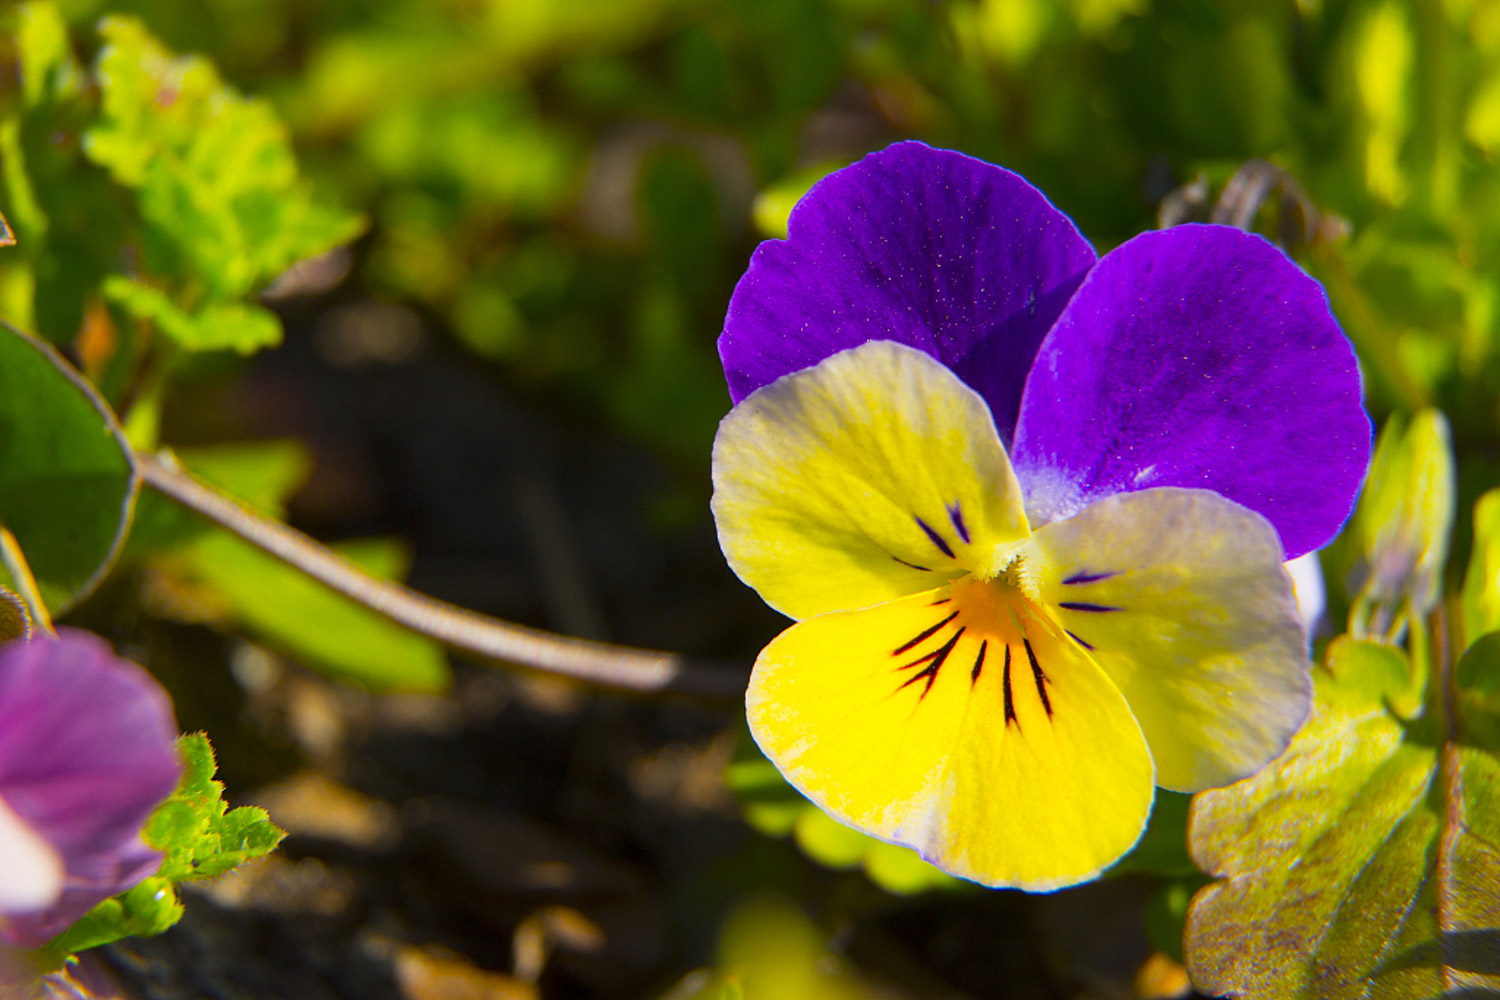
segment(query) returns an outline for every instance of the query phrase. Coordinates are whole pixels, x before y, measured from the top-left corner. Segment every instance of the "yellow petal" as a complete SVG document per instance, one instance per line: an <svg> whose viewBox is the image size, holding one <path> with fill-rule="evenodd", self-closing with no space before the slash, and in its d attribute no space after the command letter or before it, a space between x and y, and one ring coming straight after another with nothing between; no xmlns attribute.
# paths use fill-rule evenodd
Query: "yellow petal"
<svg viewBox="0 0 1500 1000"><path fill-rule="evenodd" d="M1093 656L1120 688L1147 737L1162 788L1188 792L1228 784L1257 770L1283 751L1309 712L1311 693L1304 634L1276 530L1256 513L1205 490L1161 488L1114 496L1088 506L1075 517L1041 527L1023 549L1023 559L1041 601L1052 606L1064 627L1094 649Z"/></svg>
<svg viewBox="0 0 1500 1000"><path fill-rule="evenodd" d="M941 364L918 350L890 342L874 342L831 356L815 366L780 379L748 396L722 422L713 449L714 511L722 549L734 571L772 606L793 618L868 606L936 586L971 570L990 577L1009 561L1006 549L1025 537L1028 529L1018 484L984 401Z"/></svg>
<svg viewBox="0 0 1500 1000"><path fill-rule="evenodd" d="M1143 736L1119 691L1085 652L1015 589L1001 582L966 580L872 608L818 616L791 627L768 646L756 663L747 697L749 725L759 745L793 785L834 817L877 838L915 848L926 860L955 875L990 885L1046 890L1090 879L1126 852L1142 832L1153 797L1152 763Z"/></svg>

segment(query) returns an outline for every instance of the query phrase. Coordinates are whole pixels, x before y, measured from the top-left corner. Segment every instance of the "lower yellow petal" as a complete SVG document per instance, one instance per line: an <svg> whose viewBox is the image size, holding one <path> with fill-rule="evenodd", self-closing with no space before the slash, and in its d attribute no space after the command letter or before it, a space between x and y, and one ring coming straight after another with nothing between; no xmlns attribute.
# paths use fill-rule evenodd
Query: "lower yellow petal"
<svg viewBox="0 0 1500 1000"><path fill-rule="evenodd" d="M1090 879L1129 850L1143 829L1153 798L1153 766L1143 735L1119 691L1082 648L1011 585L969 579L872 608L813 617L783 632L758 658L747 696L749 725L760 747L798 789L834 817L877 838L912 847L930 862L955 875L988 885L1047 890Z"/></svg>

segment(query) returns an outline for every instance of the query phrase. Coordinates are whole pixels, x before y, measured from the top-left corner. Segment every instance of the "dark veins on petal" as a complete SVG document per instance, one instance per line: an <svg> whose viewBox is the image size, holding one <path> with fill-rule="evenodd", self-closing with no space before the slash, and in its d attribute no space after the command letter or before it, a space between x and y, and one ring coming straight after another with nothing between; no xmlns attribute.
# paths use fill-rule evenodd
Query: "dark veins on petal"
<svg viewBox="0 0 1500 1000"><path fill-rule="evenodd" d="M1051 682L1042 671L1029 640L1023 638L1023 642L1033 674L1035 684L1040 699L1048 717L1051 718L1053 713L1049 698L1046 692L1046 684Z"/></svg>
<svg viewBox="0 0 1500 1000"><path fill-rule="evenodd" d="M1122 610L1117 607L1081 602L1059 602L1058 607L1072 611L1096 613L1106 613Z"/></svg>
<svg viewBox="0 0 1500 1000"><path fill-rule="evenodd" d="M910 669L926 663L925 667L908 678L897 690L903 689L919 680L925 680L925 685L919 699L924 699L926 694L930 691L940 670L967 628L961 626L955 632L940 648L898 668L903 670Z"/></svg>
<svg viewBox="0 0 1500 1000"><path fill-rule="evenodd" d="M1019 728L1019 723L1014 710L1011 682L1011 648L1007 644L1005 651L1003 673L1003 692L1005 721L1007 726L1014 722Z"/></svg>
<svg viewBox="0 0 1500 1000"><path fill-rule="evenodd" d="M951 522L960 539L966 544L972 542L964 520L961 505L958 501L946 507Z"/></svg>
<svg viewBox="0 0 1500 1000"><path fill-rule="evenodd" d="M1105 572L1103 573L1079 573L1062 580L1063 585L1082 585L1107 580L1119 574L1116 572Z"/></svg>
<svg viewBox="0 0 1500 1000"><path fill-rule="evenodd" d="M914 520L934 545L946 556L951 559L955 557L952 549L946 539L920 517L914 515Z"/></svg>
<svg viewBox="0 0 1500 1000"><path fill-rule="evenodd" d="M1071 631L1067 631L1067 634L1076 642L1086 650L1093 651L1097 648Z"/></svg>
<svg viewBox="0 0 1500 1000"><path fill-rule="evenodd" d="M955 610L945 618L892 651L892 656L902 655L932 636L956 618L959 612Z"/></svg>

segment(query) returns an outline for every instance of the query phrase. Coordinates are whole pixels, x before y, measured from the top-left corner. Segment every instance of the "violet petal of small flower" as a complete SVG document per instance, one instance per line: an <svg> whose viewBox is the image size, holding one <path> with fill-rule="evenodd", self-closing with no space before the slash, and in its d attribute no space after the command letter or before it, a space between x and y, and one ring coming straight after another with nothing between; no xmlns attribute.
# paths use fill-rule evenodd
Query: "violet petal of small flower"
<svg viewBox="0 0 1500 1000"><path fill-rule="evenodd" d="M67 876L62 898L46 910L7 915L0 935L11 943L29 947L41 944L104 899L126 889L154 871L161 858L141 841L139 831L156 805L173 792L181 773L175 746L176 728L168 695L142 668L114 656L106 642L88 633L62 629L56 639L37 638L0 645L0 799L61 856Z"/></svg>
<svg viewBox="0 0 1500 1000"><path fill-rule="evenodd" d="M904 141L826 177L799 202L790 219L790 239L762 242L731 299L719 348L734 401L788 373L805 368L837 352L876 339L895 340L934 355L980 393L991 408L1002 442L1010 442L1024 379L1040 342L1096 258L1093 250L1069 219L1018 174L959 153Z"/></svg>
<svg viewBox="0 0 1500 1000"><path fill-rule="evenodd" d="M1346 520L1371 456L1371 424L1361 404L1361 377L1352 346L1331 314L1323 289L1273 245L1258 236L1223 226L1189 225L1140 235L1100 259L1042 344L1027 382L1012 455L1034 525L1064 518L1103 497L1155 487L1208 488L1257 512L1276 525L1288 560L1327 543Z"/></svg>

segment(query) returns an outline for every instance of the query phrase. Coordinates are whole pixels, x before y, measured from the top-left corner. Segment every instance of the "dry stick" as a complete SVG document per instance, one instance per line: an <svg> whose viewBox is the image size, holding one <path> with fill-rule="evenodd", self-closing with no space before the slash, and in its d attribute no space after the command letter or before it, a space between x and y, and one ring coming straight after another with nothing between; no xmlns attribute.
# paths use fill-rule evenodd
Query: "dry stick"
<svg viewBox="0 0 1500 1000"><path fill-rule="evenodd" d="M49 612L41 598L32 572L17 539L8 528L0 526L0 564L4 565L17 589L17 593L30 615L32 626L47 636L56 636Z"/></svg>
<svg viewBox="0 0 1500 1000"><path fill-rule="evenodd" d="M267 519L197 479L169 456L138 455L135 460L143 482L190 510L216 523L339 593L383 615L398 624L461 651L599 685L648 692L674 692L708 698L740 698L747 680L744 671L688 659L679 654L641 649L570 637L497 620L438 600L391 581L371 577L324 546L279 521Z"/></svg>

